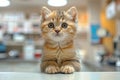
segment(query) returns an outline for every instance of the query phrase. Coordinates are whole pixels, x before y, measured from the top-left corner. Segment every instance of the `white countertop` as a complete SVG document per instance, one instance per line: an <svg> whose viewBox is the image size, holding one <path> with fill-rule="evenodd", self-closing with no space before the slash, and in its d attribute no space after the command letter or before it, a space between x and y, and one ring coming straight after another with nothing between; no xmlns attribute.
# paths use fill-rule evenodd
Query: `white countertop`
<svg viewBox="0 0 120 80"><path fill-rule="evenodd" d="M120 72L76 72L72 74L50 74L36 73L30 73L16 72L0 72L0 80L120 80Z"/></svg>

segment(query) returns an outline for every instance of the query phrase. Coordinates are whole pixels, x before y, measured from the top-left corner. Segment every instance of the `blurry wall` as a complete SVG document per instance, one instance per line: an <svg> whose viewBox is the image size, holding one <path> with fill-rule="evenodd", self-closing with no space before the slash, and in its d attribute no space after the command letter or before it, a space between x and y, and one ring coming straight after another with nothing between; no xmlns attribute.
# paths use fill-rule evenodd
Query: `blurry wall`
<svg viewBox="0 0 120 80"><path fill-rule="evenodd" d="M90 3L86 6L88 6L88 14L89 20L88 18L89 23L89 27L88 36L89 37L88 42L87 40L84 44L86 45L85 50L87 51L84 57L83 61L93 65L95 65L99 62L96 60L96 56L97 52L96 54L96 49L98 45L92 45L91 42L91 31L90 30L91 24L100 24L100 13L101 9L100 11L101 7L100 1L90 1L87 3Z"/></svg>

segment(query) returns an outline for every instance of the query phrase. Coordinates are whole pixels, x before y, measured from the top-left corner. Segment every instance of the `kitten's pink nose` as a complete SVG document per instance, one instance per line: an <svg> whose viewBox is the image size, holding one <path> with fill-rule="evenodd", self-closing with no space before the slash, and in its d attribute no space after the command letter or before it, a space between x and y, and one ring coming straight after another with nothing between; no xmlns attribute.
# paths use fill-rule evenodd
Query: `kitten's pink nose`
<svg viewBox="0 0 120 80"><path fill-rule="evenodd" d="M61 31L59 30L55 30L56 33L59 33Z"/></svg>

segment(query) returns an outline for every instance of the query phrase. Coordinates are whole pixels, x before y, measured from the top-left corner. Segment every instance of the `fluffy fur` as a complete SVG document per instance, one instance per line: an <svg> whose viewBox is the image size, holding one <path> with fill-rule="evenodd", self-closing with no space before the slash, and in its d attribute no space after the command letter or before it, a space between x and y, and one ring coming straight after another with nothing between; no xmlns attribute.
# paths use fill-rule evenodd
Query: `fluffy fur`
<svg viewBox="0 0 120 80"><path fill-rule="evenodd" d="M45 40L45 43L43 49L43 53L41 67L41 71L47 73L56 73L60 72L65 73L73 73L75 71L80 71L80 65L78 57L77 58L74 46L74 40L73 42L76 32L76 27L77 21L76 23L77 17L77 11L75 7L70 8L68 11L58 11L56 10L52 11L45 7L43 7L41 11L42 19L41 27L42 35ZM48 25L50 22L54 23L55 27L53 28L49 28ZM64 22L68 24L67 28L62 28L61 25ZM54 30L59 30L59 33L55 33L57 32Z"/></svg>

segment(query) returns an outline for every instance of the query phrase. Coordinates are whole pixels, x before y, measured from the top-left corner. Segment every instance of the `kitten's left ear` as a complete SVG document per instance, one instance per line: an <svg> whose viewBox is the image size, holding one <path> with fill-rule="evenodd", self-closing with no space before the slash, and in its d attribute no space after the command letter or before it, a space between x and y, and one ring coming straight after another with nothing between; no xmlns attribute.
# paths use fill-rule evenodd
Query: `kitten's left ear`
<svg viewBox="0 0 120 80"><path fill-rule="evenodd" d="M66 11L66 12L72 19L73 20L75 21L77 18L77 13L78 13L76 8L75 7L71 7L71 8Z"/></svg>

